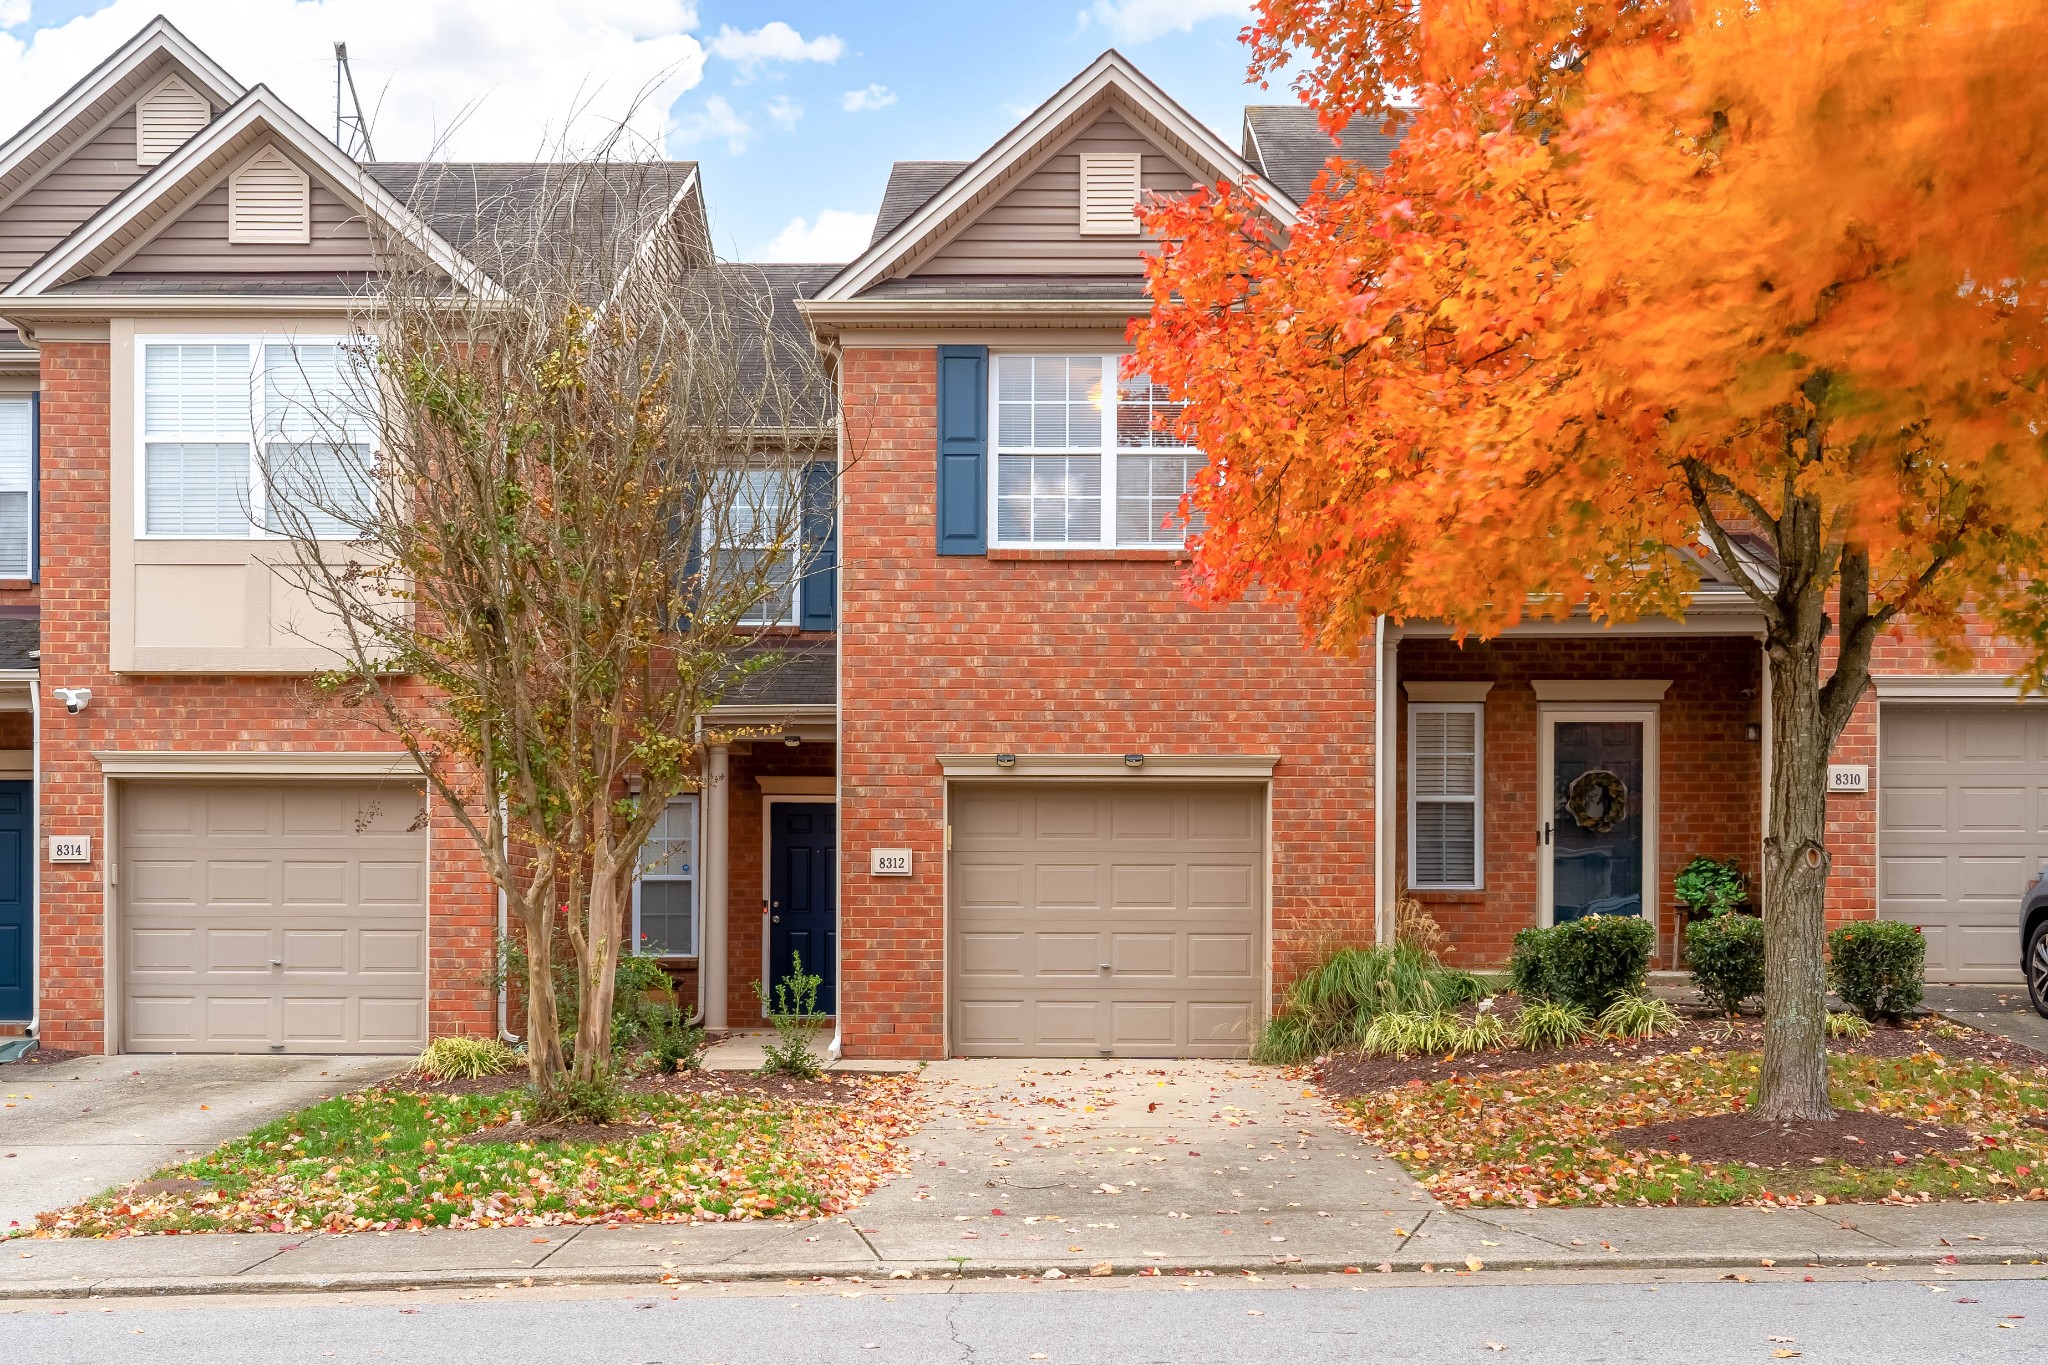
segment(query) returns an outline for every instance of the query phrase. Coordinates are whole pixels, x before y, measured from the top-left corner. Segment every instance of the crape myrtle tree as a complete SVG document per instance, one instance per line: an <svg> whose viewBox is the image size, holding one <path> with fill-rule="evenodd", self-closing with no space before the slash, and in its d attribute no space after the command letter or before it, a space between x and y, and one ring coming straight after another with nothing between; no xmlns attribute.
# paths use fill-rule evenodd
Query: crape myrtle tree
<svg viewBox="0 0 2048 1365"><path fill-rule="evenodd" d="M1873 645L1908 624L1942 664L1961 667L1987 632L2017 644L2021 685L2042 686L2048 605L2038 578L2048 544L2048 463L2043 446L2048 349L2048 16L1997 0L1261 0L1247 36L1254 78L1287 78L1333 133L1358 118L1403 134L1384 173L1333 160L1284 233L1246 187L1226 185L1149 207L1149 227L1168 244L1150 269L1155 311L1133 324L1134 362L1187 401L1185 428L1212 456L1188 509L1204 518L1189 581L1197 598L1231 600L1259 586L1291 597L1322 647L1354 648L1379 617L1439 619L1484 640L1528 618L1682 616L1708 562L1739 584L1763 619L1772 735L1764 889L1768 976L1760 1112L1777 1120L1830 1118L1824 1047L1824 897L1831 861L1824 807L1826 758L1869 686Z"/></svg>
<svg viewBox="0 0 2048 1365"><path fill-rule="evenodd" d="M717 265L677 211L679 181L667 163L630 161L608 146L492 184L468 168L421 166L401 189L478 268L474 277L438 264L404 233L388 233L345 346L288 370L266 403L265 515L294 551L280 570L316 604L317 636L338 655L322 687L395 739L418 764L433 797L468 837L508 905L524 950L530 1075L543 1113L576 1110L610 1067L615 972L626 944L636 859L668 800L700 788L704 746L732 734L711 727L710 710L742 679L778 661L758 622L780 622L821 544L832 495L829 388L802 329L777 328L767 279L746 267ZM557 997L557 960L575 984L573 1047L548 1022L572 1014Z"/></svg>

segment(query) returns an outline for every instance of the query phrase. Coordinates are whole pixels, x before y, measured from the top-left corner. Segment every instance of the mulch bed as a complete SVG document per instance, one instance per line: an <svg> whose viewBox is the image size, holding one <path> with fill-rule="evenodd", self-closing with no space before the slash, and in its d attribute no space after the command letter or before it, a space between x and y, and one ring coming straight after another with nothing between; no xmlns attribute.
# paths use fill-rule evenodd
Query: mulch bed
<svg viewBox="0 0 2048 1365"><path fill-rule="evenodd" d="M1629 1041L1596 1038L1550 1051L1503 1050L1455 1057L1377 1057L1349 1051L1323 1059L1316 1067L1315 1080L1325 1095L1337 1099L1351 1098L1418 1081L1427 1084L1457 1076L1496 1076L1545 1068L1569 1062L1626 1062L1697 1050L1713 1054L1762 1050L1763 1021L1745 1016L1731 1028L1718 1017L1695 1011L1678 1030L1655 1038ZM1901 1057L1933 1051L1958 1060L2001 1063L2021 1067L2048 1067L2048 1057L2012 1040L1928 1016L1901 1026L1878 1024L1866 1040L1829 1039L1829 1051L1877 1057Z"/></svg>
<svg viewBox="0 0 2048 1365"><path fill-rule="evenodd" d="M1603 1133L1601 1143L1613 1150L1683 1152L1697 1162L1736 1163L1759 1168L1803 1167L1830 1161L1860 1166L1902 1165L1926 1155L1973 1147L1970 1135L1960 1129L1905 1120L1896 1116L1857 1110L1841 1110L1834 1121L1782 1123L1739 1112L1695 1117Z"/></svg>
<svg viewBox="0 0 2048 1365"><path fill-rule="evenodd" d="M81 1052L43 1047L37 1047L8 1065L23 1066L47 1065L74 1061L89 1055Z"/></svg>
<svg viewBox="0 0 2048 1365"><path fill-rule="evenodd" d="M519 1122L479 1129L458 1139L456 1145L476 1145L488 1143L551 1143L570 1142L593 1143L618 1143L660 1131L660 1125L652 1123L556 1123L530 1124Z"/></svg>

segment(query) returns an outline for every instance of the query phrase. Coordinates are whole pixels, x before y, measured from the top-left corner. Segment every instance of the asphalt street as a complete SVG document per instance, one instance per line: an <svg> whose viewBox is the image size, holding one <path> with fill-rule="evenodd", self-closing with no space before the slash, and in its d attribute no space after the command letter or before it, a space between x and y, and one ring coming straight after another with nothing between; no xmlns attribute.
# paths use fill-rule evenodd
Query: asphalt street
<svg viewBox="0 0 2048 1365"><path fill-rule="evenodd" d="M2048 1290L2037 1267L2016 1268L2005 1277L1885 1277L1796 1279L1762 1270L1744 1280L1677 1276L1360 1280L1353 1276L1042 1284L994 1281L668 1287L656 1292L537 1290L19 1303L0 1311L0 1359L24 1365L104 1365L108 1362L369 1365L547 1362L558 1365L940 1362L1146 1362L1262 1365L1266 1362L1513 1362L1533 1365L1638 1362L1924 1365L1928 1362L2038 1362L2048 1324Z"/></svg>

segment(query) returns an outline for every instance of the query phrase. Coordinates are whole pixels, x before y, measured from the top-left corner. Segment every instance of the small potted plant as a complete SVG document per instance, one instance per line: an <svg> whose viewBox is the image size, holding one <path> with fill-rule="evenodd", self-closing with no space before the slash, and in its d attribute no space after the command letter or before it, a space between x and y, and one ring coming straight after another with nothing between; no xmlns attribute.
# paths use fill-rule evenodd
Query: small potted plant
<svg viewBox="0 0 2048 1365"><path fill-rule="evenodd" d="M1686 909L1688 921L1745 910L1749 908L1749 881L1736 862L1701 855L1694 858L1678 873L1674 881L1674 895Z"/></svg>

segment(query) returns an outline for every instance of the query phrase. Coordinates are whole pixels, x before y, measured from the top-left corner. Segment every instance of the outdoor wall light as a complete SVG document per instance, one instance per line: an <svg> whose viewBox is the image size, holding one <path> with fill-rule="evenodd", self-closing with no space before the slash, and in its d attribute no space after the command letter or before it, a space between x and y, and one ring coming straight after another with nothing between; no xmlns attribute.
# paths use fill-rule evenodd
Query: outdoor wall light
<svg viewBox="0 0 2048 1365"><path fill-rule="evenodd" d="M1145 761L1145 755L1136 753L1128 753L1123 756L1123 763L1127 768L1136 769L1141 768Z"/></svg>
<svg viewBox="0 0 2048 1365"><path fill-rule="evenodd" d="M794 733L785 733L783 740L785 747L794 748L800 746L802 741L798 735Z"/></svg>
<svg viewBox="0 0 2048 1365"><path fill-rule="evenodd" d="M1015 766L1017 759L1015 753L1003 752L994 755L994 761L999 767L1007 769Z"/></svg>
<svg viewBox="0 0 2048 1365"><path fill-rule="evenodd" d="M1753 722L1745 726L1745 739L1753 744L1761 741L1761 725Z"/></svg>

